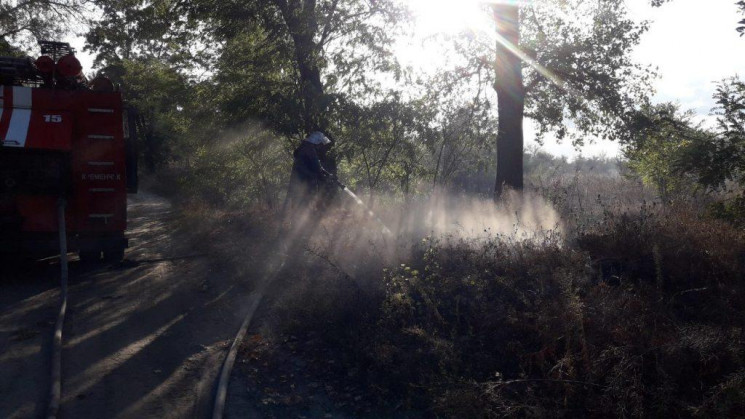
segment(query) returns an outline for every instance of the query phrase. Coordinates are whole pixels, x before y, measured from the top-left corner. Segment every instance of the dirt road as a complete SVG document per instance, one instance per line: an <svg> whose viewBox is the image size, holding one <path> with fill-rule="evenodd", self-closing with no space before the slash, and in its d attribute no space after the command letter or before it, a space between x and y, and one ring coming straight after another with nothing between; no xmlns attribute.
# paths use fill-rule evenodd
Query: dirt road
<svg viewBox="0 0 745 419"><path fill-rule="evenodd" d="M242 320L251 290L251 279L221 267L226 265L209 256L207 247L194 242L185 231L180 231L169 203L153 195L142 193L132 197L129 205L130 245L122 265L86 268L73 260L71 266L69 305L64 332L62 404L59 416L66 418L208 417L211 407L214 383L227 347ZM56 262L4 269L0 277L0 418L41 417L47 404L50 339L59 299Z"/></svg>

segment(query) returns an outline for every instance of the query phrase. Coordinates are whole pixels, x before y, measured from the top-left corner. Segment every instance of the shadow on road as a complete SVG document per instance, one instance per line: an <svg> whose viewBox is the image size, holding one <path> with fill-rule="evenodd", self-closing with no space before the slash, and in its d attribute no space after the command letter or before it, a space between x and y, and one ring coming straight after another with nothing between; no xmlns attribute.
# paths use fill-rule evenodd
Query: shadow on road
<svg viewBox="0 0 745 419"><path fill-rule="evenodd" d="M64 330L62 404L59 416L71 418L130 417L206 417L211 406L212 388L228 341L234 334L243 317L244 303L252 288L250 276L236 271L210 256L205 245L191 238L185 226L179 226L168 202L149 194L141 194L130 201L130 248L123 263L115 266L80 265L74 258L70 266L69 308ZM50 338L59 298L56 260L46 261L4 269L0 281L0 389L0 417L38 417L45 410L48 378Z"/></svg>

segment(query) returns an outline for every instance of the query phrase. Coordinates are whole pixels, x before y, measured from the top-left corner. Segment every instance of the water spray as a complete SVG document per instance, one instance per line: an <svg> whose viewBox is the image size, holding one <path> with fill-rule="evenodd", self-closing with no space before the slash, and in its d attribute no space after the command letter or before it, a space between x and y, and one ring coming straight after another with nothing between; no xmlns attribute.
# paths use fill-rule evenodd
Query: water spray
<svg viewBox="0 0 745 419"><path fill-rule="evenodd" d="M382 232L386 235L392 235L391 231L375 213L355 194L334 175L330 173L326 172L327 176L338 186L350 197L360 206L366 210L367 214L377 222L382 228Z"/></svg>

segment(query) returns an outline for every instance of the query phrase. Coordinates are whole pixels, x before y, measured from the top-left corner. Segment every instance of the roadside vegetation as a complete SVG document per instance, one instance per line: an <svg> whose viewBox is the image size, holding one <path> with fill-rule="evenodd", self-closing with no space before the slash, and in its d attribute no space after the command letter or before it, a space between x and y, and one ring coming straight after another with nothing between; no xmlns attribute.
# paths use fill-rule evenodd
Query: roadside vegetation
<svg viewBox="0 0 745 419"><path fill-rule="evenodd" d="M745 194L745 84L736 74L717 83L712 125L704 125L677 103L652 103L655 70L630 58L650 23L633 21L623 0L552 0L524 5L516 28L523 65L489 34L470 31L439 38L442 54L452 58L440 68L423 71L402 66L394 51L397 39L407 36L413 18L403 2L389 0L109 2L61 0L0 5L0 52L19 55L32 50L34 40L64 31L57 25L39 33L27 29L59 15L86 21L85 7L96 8L96 19L87 20L86 50L96 55L96 71L113 79L137 114L141 166L150 188L172 198L206 243L253 279L269 260L286 259L268 293L257 323L243 344L238 372L249 390L243 394L264 417L321 416L329 412L367 417L735 417L745 412ZM328 195L301 233L284 245L295 214L282 214L294 146L312 130L325 130L335 142L325 162L393 231L383 235L379 223L343 194ZM579 158L571 162L534 148L524 153L513 137L508 179L524 179L524 191L503 193L495 165L503 136L498 93L521 100L507 105L535 123L540 138L551 136L580 146L598 139L618 141L623 152L617 159ZM506 87L493 66L508 54L520 79ZM743 33L739 14L726 24ZM745 15L745 1L732 2ZM39 11L55 3L52 15Z"/></svg>
<svg viewBox="0 0 745 419"><path fill-rule="evenodd" d="M745 360L742 348L744 233L689 202L669 206L653 200L635 205L614 203L604 187L578 210L580 196L571 197L571 191L565 189L562 216L577 223L569 236L545 234L539 241L505 236L477 239L425 236L388 265L368 262L368 269L351 276L339 269L345 257L307 255L307 268L288 274L282 295L273 307L272 330L281 347L290 335L297 340L290 345L302 348L308 340L315 343L300 352L307 362L337 362L329 368L364 396L369 406L388 406L395 414L454 417L688 416L705 417L734 417L745 407L742 390ZM651 192L630 180L589 178L571 188L585 188L594 182L628 186L642 194ZM260 368L264 358L247 356L247 368ZM245 354L253 354L257 347L248 341Z"/></svg>
<svg viewBox="0 0 745 419"><path fill-rule="evenodd" d="M471 235L457 228L449 234L436 235L415 229L399 229L394 240L379 234L374 221L343 200L321 215L312 238L288 259L263 306L261 320L243 344L238 372L248 386L244 394L267 417L332 413L336 415L414 417L594 416L636 416L736 417L745 405L742 394L745 365L743 346L745 235L728 213L724 218L719 210L726 194L679 195L662 202L654 185L646 186L625 160L585 159L569 162L537 151L526 156L526 179L533 197L557 212L562 224L524 234L512 224L501 234ZM268 209L258 213L202 209L193 218L210 222L206 229L223 238L218 246L243 266L262 264L255 257L246 262L241 243L274 240L282 222ZM418 203L379 197L382 221L397 225L396 213Z"/></svg>

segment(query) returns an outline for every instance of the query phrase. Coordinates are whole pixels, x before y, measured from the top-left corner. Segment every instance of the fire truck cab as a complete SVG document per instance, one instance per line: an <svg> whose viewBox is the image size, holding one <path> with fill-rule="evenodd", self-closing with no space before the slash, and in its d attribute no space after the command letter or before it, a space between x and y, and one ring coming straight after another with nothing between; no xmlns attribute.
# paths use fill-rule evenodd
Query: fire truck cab
<svg viewBox="0 0 745 419"><path fill-rule="evenodd" d="M59 249L57 205L64 201L68 249L78 252L82 260L91 261L103 258L109 261L120 261L128 244L125 232L127 225L127 192L136 193L137 185L134 120L124 106L121 95L108 79L97 78L90 83L83 77L81 67L68 43L41 42L42 56L35 61L29 58L0 57L0 252L35 256L55 254Z"/></svg>

